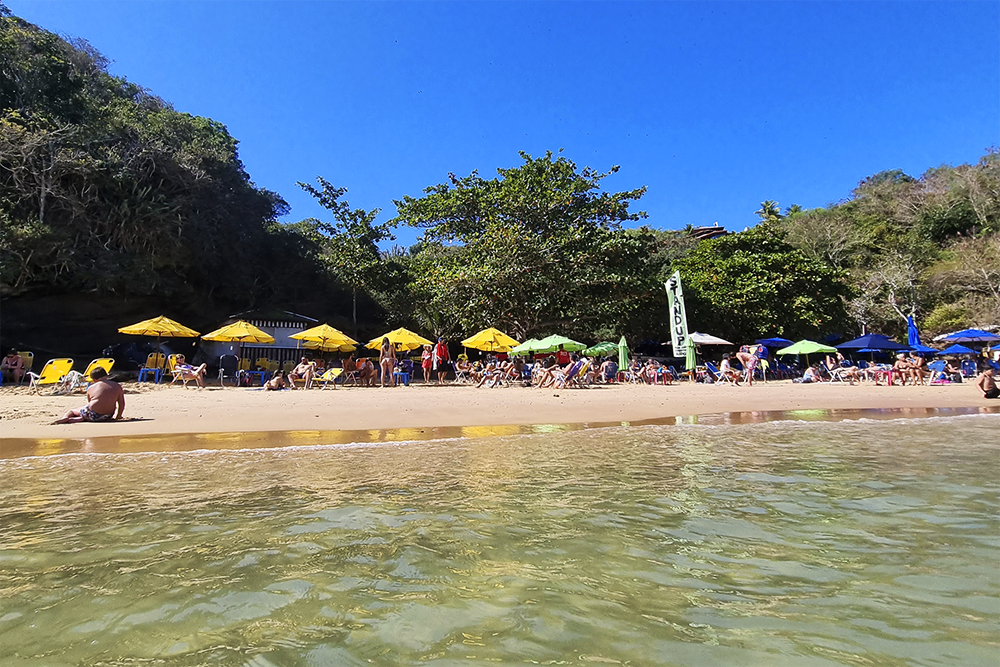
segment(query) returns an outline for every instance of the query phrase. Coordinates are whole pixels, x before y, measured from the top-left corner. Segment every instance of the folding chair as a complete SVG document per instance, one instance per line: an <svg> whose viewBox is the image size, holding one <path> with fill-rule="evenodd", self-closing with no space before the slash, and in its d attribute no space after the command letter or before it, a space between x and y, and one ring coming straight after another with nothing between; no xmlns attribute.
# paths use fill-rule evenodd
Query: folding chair
<svg viewBox="0 0 1000 667"><path fill-rule="evenodd" d="M721 372L712 362L706 361L705 366L707 370L711 375L714 382L733 385L731 386L736 386L735 380L730 376Z"/></svg>
<svg viewBox="0 0 1000 667"><path fill-rule="evenodd" d="M23 361L23 373L20 379L19 384L24 382L28 377L33 365L34 354L30 351L19 351L18 353L21 357Z"/></svg>
<svg viewBox="0 0 1000 667"><path fill-rule="evenodd" d="M961 369L963 377L968 378L973 378L977 376L978 370L976 362L970 359L966 359L961 361Z"/></svg>
<svg viewBox="0 0 1000 667"><path fill-rule="evenodd" d="M65 376L72 371L73 364L73 360L69 358L50 359L44 366L39 374L31 373L26 373L29 377L29 389L34 389L37 395L40 386L49 385L55 385Z"/></svg>
<svg viewBox="0 0 1000 667"><path fill-rule="evenodd" d="M232 378L238 385L237 373L239 369L239 359L234 355L228 354L220 356L219 363L219 378L220 386L224 386L224 381L227 377Z"/></svg>
<svg viewBox="0 0 1000 667"><path fill-rule="evenodd" d="M332 384L334 389L336 389L337 385L336 381L344 372L342 368L329 368L321 375L313 379L314 383L323 382L321 389L327 389Z"/></svg>

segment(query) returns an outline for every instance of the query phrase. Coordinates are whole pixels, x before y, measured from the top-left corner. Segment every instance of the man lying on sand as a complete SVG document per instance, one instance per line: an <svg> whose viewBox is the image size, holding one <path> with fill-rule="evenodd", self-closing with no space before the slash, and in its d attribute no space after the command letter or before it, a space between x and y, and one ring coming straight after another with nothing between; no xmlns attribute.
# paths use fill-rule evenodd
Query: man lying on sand
<svg viewBox="0 0 1000 667"><path fill-rule="evenodd" d="M125 406L125 399L123 390L120 384L110 379L103 368L98 367L91 372L91 378L93 382L88 388L86 394L89 403L82 408L71 410L62 418L52 423L57 424L79 423L85 421L94 422L103 422L121 419ZM117 414L114 413L117 406Z"/></svg>

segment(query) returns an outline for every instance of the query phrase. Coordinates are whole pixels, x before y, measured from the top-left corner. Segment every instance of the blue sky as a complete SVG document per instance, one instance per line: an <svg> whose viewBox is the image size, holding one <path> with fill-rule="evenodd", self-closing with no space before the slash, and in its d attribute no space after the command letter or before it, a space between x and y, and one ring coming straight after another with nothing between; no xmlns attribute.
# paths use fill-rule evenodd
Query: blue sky
<svg viewBox="0 0 1000 667"><path fill-rule="evenodd" d="M884 169L900 168L914 176L933 166L974 161L1000 141L1000 2L785 3L417 2L70 2L6 0L13 13L54 32L85 38L114 62L110 70L148 88L183 111L220 120L240 142L241 157L256 184L279 192L293 206L287 222L325 214L294 182L321 176L346 189L351 206L383 209L382 220L395 215L393 200L477 168L486 177L518 163L520 149L535 155L562 148L568 159L603 171L617 163L622 171L603 182L607 190L649 187L638 208L649 213L648 225L665 228L715 223L737 230L753 223L761 200L815 207L845 198L861 178ZM412 243L416 232L401 229L398 241Z"/></svg>

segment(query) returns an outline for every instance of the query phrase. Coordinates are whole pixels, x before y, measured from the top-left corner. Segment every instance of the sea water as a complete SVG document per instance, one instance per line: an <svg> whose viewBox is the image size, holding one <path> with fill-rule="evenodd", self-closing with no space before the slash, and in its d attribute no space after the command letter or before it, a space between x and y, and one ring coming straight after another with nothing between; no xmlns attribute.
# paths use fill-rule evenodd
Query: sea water
<svg viewBox="0 0 1000 667"><path fill-rule="evenodd" d="M950 418L626 427L401 442L167 452L87 453L0 458L0 665L476 665L927 665L1000 665L1000 416L982 415Z"/></svg>

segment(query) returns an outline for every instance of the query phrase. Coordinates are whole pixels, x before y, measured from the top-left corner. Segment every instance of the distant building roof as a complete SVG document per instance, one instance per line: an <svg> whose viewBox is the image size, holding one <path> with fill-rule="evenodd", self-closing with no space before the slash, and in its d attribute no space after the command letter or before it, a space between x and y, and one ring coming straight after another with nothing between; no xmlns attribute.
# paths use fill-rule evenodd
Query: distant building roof
<svg viewBox="0 0 1000 667"><path fill-rule="evenodd" d="M713 226L709 226L693 227L691 232L694 237L699 240L707 240L717 238L728 234L727 230L716 222Z"/></svg>
<svg viewBox="0 0 1000 667"><path fill-rule="evenodd" d="M284 310L276 309L260 309L234 314L229 317L237 319L281 323L312 324L319 323L316 319L303 315Z"/></svg>

